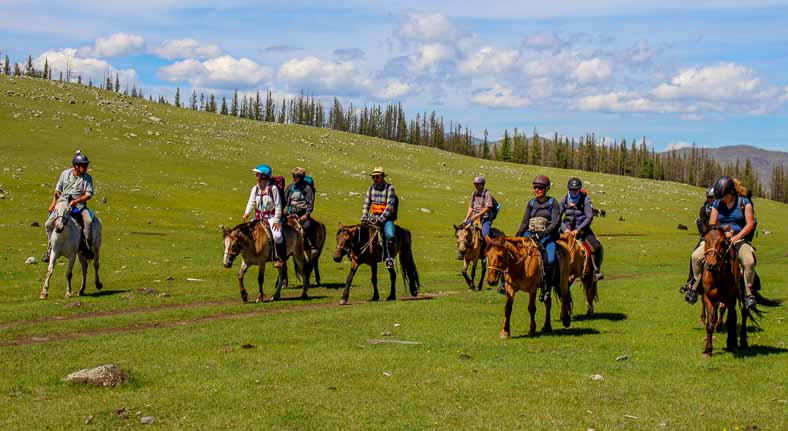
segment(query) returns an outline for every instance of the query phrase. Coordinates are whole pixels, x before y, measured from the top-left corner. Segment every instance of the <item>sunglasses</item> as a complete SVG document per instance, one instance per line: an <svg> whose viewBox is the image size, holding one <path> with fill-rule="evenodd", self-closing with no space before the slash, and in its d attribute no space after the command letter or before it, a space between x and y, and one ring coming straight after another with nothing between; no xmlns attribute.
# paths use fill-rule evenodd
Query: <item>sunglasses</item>
<svg viewBox="0 0 788 431"><path fill-rule="evenodd" d="M569 192L573 193L577 193L581 190L579 189L569 189L568 188Z"/></svg>
<svg viewBox="0 0 788 431"><path fill-rule="evenodd" d="M545 188L544 186L534 185L533 188L535 190L544 190Z"/></svg>
<svg viewBox="0 0 788 431"><path fill-rule="evenodd" d="M380 175L372 175L371 178L374 179L378 179L383 177Z"/></svg>

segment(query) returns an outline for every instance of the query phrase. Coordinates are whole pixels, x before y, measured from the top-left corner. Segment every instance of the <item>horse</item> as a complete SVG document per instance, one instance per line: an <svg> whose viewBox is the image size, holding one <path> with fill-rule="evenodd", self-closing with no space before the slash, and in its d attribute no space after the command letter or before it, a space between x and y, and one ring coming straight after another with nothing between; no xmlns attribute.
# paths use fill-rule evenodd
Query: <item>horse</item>
<svg viewBox="0 0 788 431"><path fill-rule="evenodd" d="M260 220L250 221L228 229L222 226L224 251L223 264L224 268L231 268L236 257L240 255L242 259L238 274L238 279L241 297L244 303L248 301L248 295L244 285L244 275L251 265L259 265L258 281L259 293L256 303L264 300L263 287L265 263L273 261L273 247L271 235ZM282 226L287 248L287 256L283 257L285 261L289 256L293 256L297 270L300 274L303 281L301 299L308 299L309 277L310 268L304 254L302 238L296 230L287 225ZM273 300L280 300L282 285L286 283L287 275L284 266L279 271L279 276Z"/></svg>
<svg viewBox="0 0 788 431"><path fill-rule="evenodd" d="M481 233L481 229L477 224L469 223L471 224L454 225L456 242L458 251L462 257L463 263L462 274L470 290L475 290L475 285L474 281L478 261L481 261L481 274L477 289L481 292L484 281L487 265L486 258L484 253L485 243ZM493 237L500 236L504 236L504 233L496 229L492 229L491 233ZM470 264L471 266L471 274L469 278L467 271Z"/></svg>
<svg viewBox="0 0 788 431"><path fill-rule="evenodd" d="M503 237L493 238L489 236L484 239L487 243L486 254L488 266L487 282L491 286L496 286L501 279L505 278L505 292L506 296L505 315L500 337L507 339L510 335L510 319L515 295L517 291L527 292L529 296L528 310L530 315L530 324L529 335L534 335L536 330L535 314L536 310L535 299L540 288L544 274L541 253L538 243L531 238L513 237ZM568 285L561 284L555 291L560 294L562 301L561 319L564 327L569 327L571 323L571 298L568 294ZM551 307L551 298L544 301L546 315L542 332L551 332L552 328L550 317Z"/></svg>
<svg viewBox="0 0 788 431"><path fill-rule="evenodd" d="M296 216L291 216L287 218L287 223L299 232L304 239L304 248L309 266L315 275L315 283L318 287L321 283L318 263L323 250L324 245L327 234L326 227L323 223L313 218L314 227L316 235L316 243L311 248L307 248L307 242L304 236L303 226L300 221Z"/></svg>
<svg viewBox="0 0 788 431"><path fill-rule="evenodd" d="M74 264L78 256L82 272L81 286L77 295L84 295L86 285L88 260L79 250L82 230L77 221L70 215L71 209L67 199L62 198L57 201L54 211L54 228L48 239L51 248L47 273L39 298L43 300L48 298L49 283L58 257L63 256L69 259L66 276L67 286L65 298L71 297L71 282ZM94 256L92 260L95 273L95 288L100 291L103 287L99 276L100 258L100 250L102 239L102 222L95 216L92 224L93 238L91 250Z"/></svg>
<svg viewBox="0 0 788 431"><path fill-rule="evenodd" d="M725 235L731 226L717 226L710 226L704 235L704 252L705 262L701 278L703 313L707 333L703 355L710 357L713 351L713 332L719 327L718 322L721 318L722 306L727 310L727 317L725 321L725 327L727 332L726 345L726 350L733 351L748 348L747 335L747 316L755 323L755 319L751 312L759 313L755 308L748 310L742 307L741 312L742 321L740 327L737 346L737 336L736 332L738 312L736 305L737 300L743 305L745 291L740 267L735 254L735 247ZM765 298L754 288L753 293L756 298L757 304L772 307L780 305L782 301Z"/></svg>
<svg viewBox="0 0 788 431"><path fill-rule="evenodd" d="M373 287L373 295L369 301L379 301L379 294L377 283L377 265L382 259L383 247L379 239L379 229L378 225L364 224L345 226L339 222L336 238L337 245L333 258L338 264L346 255L351 260L351 266L342 295L340 305L347 305L352 281L360 265L365 264L369 265L371 269L371 280ZM419 278L412 251L411 231L396 225L394 257L399 256L404 283L408 285L411 296L416 297L420 286ZM388 268L391 286L387 301L396 300L396 272L394 268Z"/></svg>
<svg viewBox="0 0 788 431"><path fill-rule="evenodd" d="M582 242L575 237L571 232L564 232L557 241L557 245L565 250L566 255L568 256L567 263L568 286L571 286L576 279L581 279L583 284L585 294L588 305L586 316L593 316L594 312L594 301L598 299L597 281L594 276L594 269L593 254L587 242Z"/></svg>

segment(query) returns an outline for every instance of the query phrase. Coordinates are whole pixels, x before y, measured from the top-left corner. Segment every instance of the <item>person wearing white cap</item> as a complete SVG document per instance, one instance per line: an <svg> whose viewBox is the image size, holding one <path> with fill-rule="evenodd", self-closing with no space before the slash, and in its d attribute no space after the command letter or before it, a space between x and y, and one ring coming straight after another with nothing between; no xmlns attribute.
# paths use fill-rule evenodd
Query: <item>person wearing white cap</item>
<svg viewBox="0 0 788 431"><path fill-rule="evenodd" d="M486 181L484 176L476 176L473 181L475 188L470 200L464 223L468 224L476 222L481 223L482 232L482 236L486 237L490 235L496 207L494 199L490 191L485 188Z"/></svg>

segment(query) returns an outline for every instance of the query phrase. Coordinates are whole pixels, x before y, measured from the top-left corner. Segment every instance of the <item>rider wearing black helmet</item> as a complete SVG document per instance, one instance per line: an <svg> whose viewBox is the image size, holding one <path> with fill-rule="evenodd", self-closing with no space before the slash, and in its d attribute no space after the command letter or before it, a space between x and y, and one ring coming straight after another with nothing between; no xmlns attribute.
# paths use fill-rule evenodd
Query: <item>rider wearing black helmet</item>
<svg viewBox="0 0 788 431"><path fill-rule="evenodd" d="M703 237L704 236L709 225L709 221L713 204L715 200L714 193L714 187L710 187L706 192L706 200L700 208L698 217L696 219L696 225L700 236Z"/></svg>
<svg viewBox="0 0 788 431"><path fill-rule="evenodd" d="M559 203L560 212L562 216L563 222L561 227L565 231L572 232L576 237L582 241L587 241L593 249L594 276L597 280L601 280L603 276L600 271L603 255L603 248L591 229L591 223L593 219L593 211L591 201L587 194L582 188L582 181L576 177L572 177L567 184L568 192L567 196L563 197Z"/></svg>
<svg viewBox="0 0 788 431"><path fill-rule="evenodd" d="M53 199L48 209L51 215L58 200L62 197L67 198L73 212L81 214L77 220L82 222L83 234L80 244L81 253L88 259L93 259L92 246L93 239L92 224L92 214L87 208L86 202L91 199L94 193L94 189L92 176L86 172L90 163L87 156L78 150L72 160L72 168L67 169L62 172L56 185ZM54 219L50 217L45 224L46 233L48 240L54 228ZM48 262L50 251L49 246L47 252L42 260Z"/></svg>

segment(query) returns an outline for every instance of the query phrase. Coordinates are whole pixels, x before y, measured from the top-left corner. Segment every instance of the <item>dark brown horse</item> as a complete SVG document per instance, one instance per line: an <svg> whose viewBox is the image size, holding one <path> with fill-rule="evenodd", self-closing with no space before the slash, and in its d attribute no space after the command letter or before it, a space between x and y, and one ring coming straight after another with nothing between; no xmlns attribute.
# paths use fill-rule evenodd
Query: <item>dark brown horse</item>
<svg viewBox="0 0 788 431"><path fill-rule="evenodd" d="M506 301L505 306L505 316L500 336L507 339L510 335L510 319L515 295L517 291L527 292L529 296L528 310L530 315L530 322L529 335L534 335L536 329L535 314L536 310L535 299L541 285L543 274L543 265L539 245L532 238L510 237L485 238L487 243L486 254L488 265L487 283L495 287L501 279L505 278ZM562 304L561 318L563 326L568 328L571 324L571 300L567 283L559 283L556 293L560 295ZM544 301L545 309L545 321L541 332L551 332L552 328L550 316L551 308L551 298Z"/></svg>
<svg viewBox="0 0 788 431"><path fill-rule="evenodd" d="M484 253L486 245L479 226L474 223L459 225L454 225L456 242L458 251L462 257L463 263L462 274L470 290L475 290L475 285L474 281L478 262L481 261L481 273L478 285L478 290L481 291L483 286L487 267L486 257ZM491 229L491 237L504 236L504 233L496 229ZM471 266L471 276L468 275L468 267Z"/></svg>
<svg viewBox="0 0 788 431"><path fill-rule="evenodd" d="M241 297L245 303L249 298L243 282L244 276L249 267L259 265L258 283L259 289L259 295L256 302L264 301L263 287L265 264L273 260L273 246L270 234L259 220L240 224L230 229L222 227L224 252L223 263L224 268L231 268L236 257L240 255L242 259L238 275L238 279ZM287 255L285 259L292 255L295 262L296 268L304 282L301 298L308 298L309 276L310 269L304 254L302 238L296 230L287 225L282 226L287 248ZM286 273L284 265L279 271L279 275L273 300L279 300L281 293L281 289L286 283Z"/></svg>
<svg viewBox="0 0 788 431"><path fill-rule="evenodd" d="M382 261L383 249L379 239L379 229L376 225L363 224L344 226L340 222L336 236L337 245L334 256L334 262L340 262L344 256L348 256L351 262L351 266L342 295L341 304L347 304L352 281L359 266L363 264L369 265L371 269L371 280L373 287L373 295L370 301L379 301L379 294L377 283L377 264ZM419 278L412 251L412 244L410 231L399 226L396 226L395 234L396 238L395 244L394 257L399 256L404 283L408 284L411 296L417 296L420 285ZM387 300L396 300L396 272L394 268L389 268L391 287Z"/></svg>
<svg viewBox="0 0 788 431"><path fill-rule="evenodd" d="M594 277L594 264L592 260L593 254L588 243L577 240L575 236L569 232L564 232L557 241L557 245L564 248L568 259L567 265L569 278L567 283L570 287L578 278L582 281L588 305L586 316L592 316L594 313L594 301L598 299L597 288L597 281Z"/></svg>
<svg viewBox="0 0 788 431"><path fill-rule="evenodd" d="M734 246L725 235L730 226L711 226L704 235L704 252L705 260L703 272L701 278L702 298L707 336L705 341L704 356L711 356L713 351L713 333L718 327L718 321L721 317L721 305L727 310L727 317L725 321L725 328L727 332L726 349L732 351L738 348L744 349L748 347L747 336L747 318L756 321L750 311L760 314L754 309L747 310L742 307L741 312L742 321L739 329L738 344L736 330L739 310L736 306L737 302L743 303L744 293L743 279L737 258ZM759 291L755 290L753 292L759 305L770 307L781 305L781 301L768 299L760 295Z"/></svg>
<svg viewBox="0 0 788 431"><path fill-rule="evenodd" d="M310 248L308 245L306 239L304 239L304 250L307 260L312 272L314 271L316 287L321 284L319 269L319 259L322 253L327 234L326 227L323 223L313 218L311 219L314 224L316 242ZM287 223L301 234L302 238L304 237L304 232L303 227L298 218L294 216L287 217Z"/></svg>

